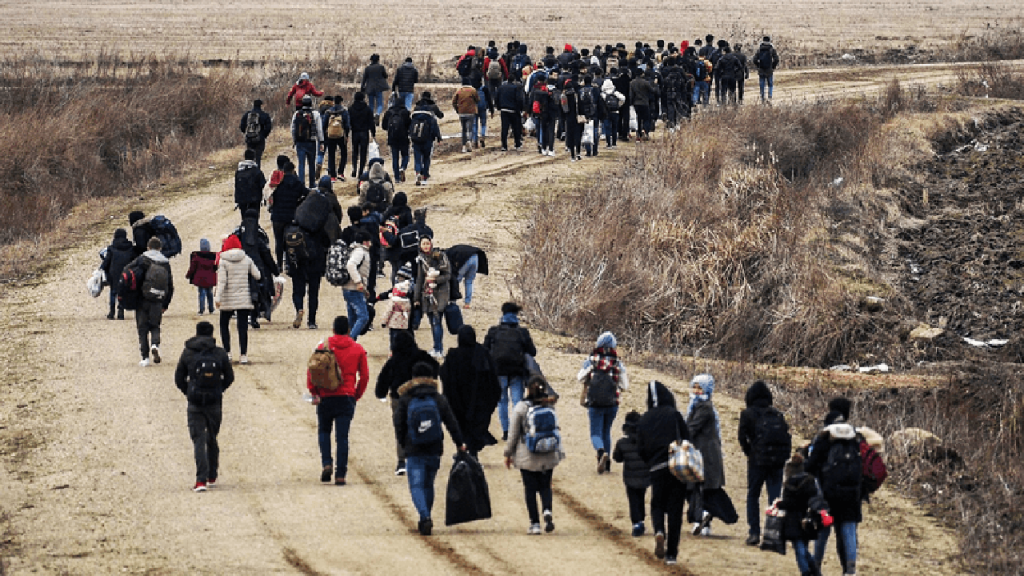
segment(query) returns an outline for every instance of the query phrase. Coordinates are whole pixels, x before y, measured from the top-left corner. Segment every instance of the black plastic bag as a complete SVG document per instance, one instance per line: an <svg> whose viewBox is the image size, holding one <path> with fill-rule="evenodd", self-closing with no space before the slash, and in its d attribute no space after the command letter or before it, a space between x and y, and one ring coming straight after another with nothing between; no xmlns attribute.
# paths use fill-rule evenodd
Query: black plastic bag
<svg viewBox="0 0 1024 576"><path fill-rule="evenodd" d="M786 544L784 538L784 531L785 517L768 513L766 517L762 538L760 546L761 550L772 551L784 555L786 554Z"/></svg>
<svg viewBox="0 0 1024 576"><path fill-rule="evenodd" d="M491 518L491 508L488 488L483 469L477 460L467 453L459 450L454 457L454 463L449 475L446 497L446 508L445 525L449 526L484 519Z"/></svg>
<svg viewBox="0 0 1024 576"><path fill-rule="evenodd" d="M443 310L443 314L449 334L456 336L463 325L463 318L461 310L456 302L449 302Z"/></svg>

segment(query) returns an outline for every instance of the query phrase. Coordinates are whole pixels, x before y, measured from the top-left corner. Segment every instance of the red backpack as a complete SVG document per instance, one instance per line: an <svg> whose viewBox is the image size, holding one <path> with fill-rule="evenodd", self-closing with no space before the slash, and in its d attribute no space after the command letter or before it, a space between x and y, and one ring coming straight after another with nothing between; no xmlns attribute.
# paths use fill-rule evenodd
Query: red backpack
<svg viewBox="0 0 1024 576"><path fill-rule="evenodd" d="M862 468L862 489L870 494L878 490L887 478L888 472L887 468L880 454L861 436L859 445Z"/></svg>

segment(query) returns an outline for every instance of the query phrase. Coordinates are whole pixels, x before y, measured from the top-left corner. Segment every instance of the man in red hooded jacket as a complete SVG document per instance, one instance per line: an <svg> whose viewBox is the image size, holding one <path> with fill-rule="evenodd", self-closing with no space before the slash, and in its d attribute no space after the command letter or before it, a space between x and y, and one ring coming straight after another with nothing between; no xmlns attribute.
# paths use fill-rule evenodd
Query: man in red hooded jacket
<svg viewBox="0 0 1024 576"><path fill-rule="evenodd" d="M308 73L302 73L299 79L291 88L286 98L286 105L291 103L294 97L295 108L299 110L302 106L302 100L305 95L320 97L324 95L323 91L317 90L310 80Z"/></svg>
<svg viewBox="0 0 1024 576"><path fill-rule="evenodd" d="M369 378L367 354L364 348L349 337L349 325L347 317L339 316L334 319L333 334L326 342L335 356L340 374L341 383L336 390L327 390L314 386L311 375L307 370L307 386L313 398L313 404L317 406L318 438L322 464L321 482L330 482L332 469L335 469L334 484L346 485L349 428L354 415L356 403L366 390ZM331 458L331 432L334 426L337 446L337 460ZM321 343L318 349L325 345Z"/></svg>

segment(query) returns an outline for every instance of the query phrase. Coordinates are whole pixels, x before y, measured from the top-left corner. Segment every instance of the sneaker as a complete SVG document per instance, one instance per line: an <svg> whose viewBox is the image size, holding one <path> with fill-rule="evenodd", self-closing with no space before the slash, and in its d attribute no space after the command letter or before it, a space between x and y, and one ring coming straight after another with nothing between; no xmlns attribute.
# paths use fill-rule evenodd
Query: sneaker
<svg viewBox="0 0 1024 576"><path fill-rule="evenodd" d="M338 174L337 179L337 181L343 182L347 181L346 180L343 174Z"/></svg>
<svg viewBox="0 0 1024 576"><path fill-rule="evenodd" d="M345 486L347 483L345 478L337 477L336 477L333 483L337 486Z"/></svg>
<svg viewBox="0 0 1024 576"><path fill-rule="evenodd" d="M528 529L527 534L530 535L539 535L542 533L540 523L532 523Z"/></svg>
<svg viewBox="0 0 1024 576"><path fill-rule="evenodd" d="M403 183L406 181L405 170L403 169L404 170L399 170L399 177L398 175L399 182Z"/></svg>
<svg viewBox="0 0 1024 576"><path fill-rule="evenodd" d="M507 441L508 439L508 433L507 431L503 431L502 437L502 441Z"/></svg>
<svg viewBox="0 0 1024 576"><path fill-rule="evenodd" d="M640 537L644 535L645 531L645 527L644 522L640 522L633 525L632 530L632 537Z"/></svg>
<svg viewBox="0 0 1024 576"><path fill-rule="evenodd" d="M580 158L574 156L570 158L570 162L573 163L577 162L579 159Z"/></svg>
<svg viewBox="0 0 1024 576"><path fill-rule="evenodd" d="M250 324L250 326L254 329L260 329L261 327L258 321L257 320L253 320Z"/></svg>
<svg viewBox="0 0 1024 576"><path fill-rule="evenodd" d="M318 328L317 324L313 323L309 323L308 322L307 327L309 330L314 330L318 329Z"/></svg>
<svg viewBox="0 0 1024 576"><path fill-rule="evenodd" d="M421 518L418 523L418 530L420 535L427 536L431 535L432 527L432 520L429 518Z"/></svg>
<svg viewBox="0 0 1024 576"><path fill-rule="evenodd" d="M712 527L708 526L704 528L703 528L701 532L701 535L705 537L710 537L712 534L711 528Z"/></svg>
<svg viewBox="0 0 1024 576"><path fill-rule="evenodd" d="M607 453L602 450L598 450L598 461L597 470L598 474L603 474L608 470L609 458Z"/></svg>
<svg viewBox="0 0 1024 576"><path fill-rule="evenodd" d="M672 566L677 564L677 560L675 556L667 556L665 559L665 565Z"/></svg>
<svg viewBox="0 0 1024 576"><path fill-rule="evenodd" d="M504 152L508 152L508 148L506 147L501 147L500 151Z"/></svg>
<svg viewBox="0 0 1024 576"><path fill-rule="evenodd" d="M240 364L245 365L249 363L247 356L248 355L242 354L239 360Z"/></svg>
<svg viewBox="0 0 1024 576"><path fill-rule="evenodd" d="M422 184L423 178L421 174L416 174L415 184L416 186L420 186Z"/></svg>
<svg viewBox="0 0 1024 576"><path fill-rule="evenodd" d="M655 536L655 551L654 553L656 558L661 559L665 558L665 538L664 533L658 532Z"/></svg>
<svg viewBox="0 0 1024 576"><path fill-rule="evenodd" d="M515 151L520 151L522 147L522 145L516 145L514 148Z"/></svg>
<svg viewBox="0 0 1024 576"><path fill-rule="evenodd" d="M353 178L356 178L357 176L356 172L354 170L351 174L352 179Z"/></svg>
<svg viewBox="0 0 1024 576"><path fill-rule="evenodd" d="M207 484L204 482L196 482L192 490L198 493L207 491Z"/></svg>
<svg viewBox="0 0 1024 576"><path fill-rule="evenodd" d="M467 146L463 145L462 149L462 153L466 153L469 152L469 148Z"/></svg>
<svg viewBox="0 0 1024 576"><path fill-rule="evenodd" d="M760 535L754 534L750 534L745 541L745 544L749 546L759 546L760 542Z"/></svg>
<svg viewBox="0 0 1024 576"><path fill-rule="evenodd" d="M298 329L301 325L304 315L304 310L298 310L292 325L294 329Z"/></svg>
<svg viewBox="0 0 1024 576"><path fill-rule="evenodd" d="M328 465L323 467L320 478L320 481L325 483L330 482L333 471L333 466Z"/></svg>
<svg viewBox="0 0 1024 576"><path fill-rule="evenodd" d="M543 513L543 517L545 524L544 531L549 533L554 531L555 527L552 518L552 514L550 510L545 510Z"/></svg>
<svg viewBox="0 0 1024 576"><path fill-rule="evenodd" d="M395 471L395 476L402 476L406 475L406 464L404 460L400 460L397 464Z"/></svg>
<svg viewBox="0 0 1024 576"><path fill-rule="evenodd" d="M695 524L692 531L693 535L702 534L706 536L710 535L710 524L712 520L712 516L706 511L704 511L701 521Z"/></svg>
<svg viewBox="0 0 1024 576"><path fill-rule="evenodd" d="M218 478L212 477L207 479L207 484L206 482L208 488L213 488L215 485L216 487L217 479Z"/></svg>
<svg viewBox="0 0 1024 576"><path fill-rule="evenodd" d="M160 352L157 345L152 345L150 351L150 355L153 361L153 363L158 364L161 362Z"/></svg>
<svg viewBox="0 0 1024 576"><path fill-rule="evenodd" d="M115 314L114 310L111 310L106 317L106 318L111 320L114 319L115 315ZM202 314L200 311L200 315Z"/></svg>
<svg viewBox="0 0 1024 576"><path fill-rule="evenodd" d="M701 523L697 522L699 523L693 523L691 530L691 533L695 536L699 535L702 529L701 527Z"/></svg>
<svg viewBox="0 0 1024 576"><path fill-rule="evenodd" d="M150 360L147 356L147 358L143 358L139 365L144 368L150 366L151 364Z"/></svg>

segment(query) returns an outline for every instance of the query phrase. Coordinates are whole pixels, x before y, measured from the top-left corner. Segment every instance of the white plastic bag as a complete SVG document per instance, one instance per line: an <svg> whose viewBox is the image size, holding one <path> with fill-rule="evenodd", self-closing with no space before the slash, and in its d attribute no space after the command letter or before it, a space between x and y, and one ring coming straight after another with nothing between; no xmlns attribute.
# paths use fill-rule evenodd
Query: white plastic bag
<svg viewBox="0 0 1024 576"><path fill-rule="evenodd" d="M368 146L368 154L367 152L368 161L378 158L381 158L379 145L375 141L371 141Z"/></svg>
<svg viewBox="0 0 1024 576"><path fill-rule="evenodd" d="M87 282L87 288L90 295L94 298L99 297L102 292L105 281L105 273L97 268Z"/></svg>
<svg viewBox="0 0 1024 576"><path fill-rule="evenodd" d="M535 123L532 116L528 117L523 127L524 131L528 133L535 131Z"/></svg>
<svg viewBox="0 0 1024 576"><path fill-rule="evenodd" d="M638 130L638 124L637 115L634 107L630 105L629 110L630 117L629 120L629 130L634 132Z"/></svg>
<svg viewBox="0 0 1024 576"><path fill-rule="evenodd" d="M581 142L581 144L588 145L594 145L594 137L593 124L589 123L584 126Z"/></svg>
<svg viewBox="0 0 1024 576"><path fill-rule="evenodd" d="M274 292L272 297L271 312L275 311L282 299L284 289L286 281L282 276L277 276L273 278Z"/></svg>

